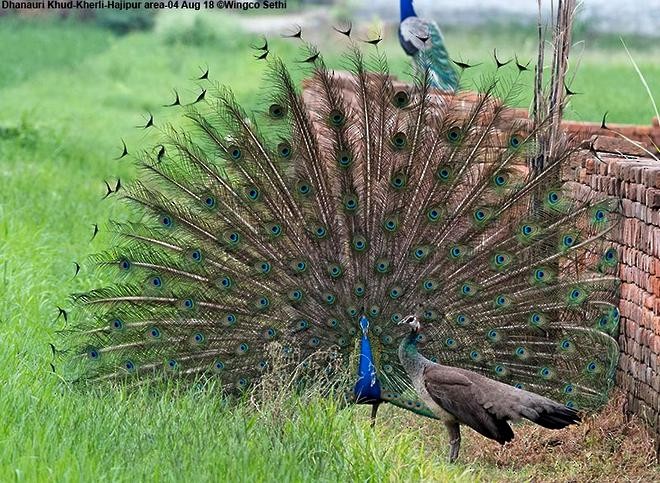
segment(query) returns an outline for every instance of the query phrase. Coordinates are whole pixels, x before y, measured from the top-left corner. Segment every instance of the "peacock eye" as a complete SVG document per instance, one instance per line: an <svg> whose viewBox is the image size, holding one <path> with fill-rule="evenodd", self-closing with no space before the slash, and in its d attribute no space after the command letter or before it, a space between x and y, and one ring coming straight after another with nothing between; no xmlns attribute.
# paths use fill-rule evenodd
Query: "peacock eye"
<svg viewBox="0 0 660 483"><path fill-rule="evenodd" d="M450 128L447 132L447 137L448 141L452 143L456 143L460 141L462 139L463 133L462 129L457 126L455 126Z"/></svg>
<svg viewBox="0 0 660 483"><path fill-rule="evenodd" d="M251 187L246 190L246 195L250 201L256 201L260 199L261 194L258 188L254 187Z"/></svg>
<svg viewBox="0 0 660 483"><path fill-rule="evenodd" d="M392 102L395 107L402 108L406 107L409 103L410 102L410 98L408 94L404 91L399 91L395 93L393 97Z"/></svg>
<svg viewBox="0 0 660 483"><path fill-rule="evenodd" d="M286 109L282 105L275 103L269 107L269 115L274 119L279 119L283 118L286 114Z"/></svg>
<svg viewBox="0 0 660 483"><path fill-rule="evenodd" d="M233 160L240 160L242 156L242 152L240 148L238 146L232 145L228 147L228 152L230 156Z"/></svg>
<svg viewBox="0 0 660 483"><path fill-rule="evenodd" d="M446 182L450 180L451 174L450 168L446 167L439 167L437 171L437 177L440 182Z"/></svg>
<svg viewBox="0 0 660 483"><path fill-rule="evenodd" d="M340 127L344 125L346 119L345 118L344 114L340 111L336 109L330 112L329 119L330 122L333 127Z"/></svg>
<svg viewBox="0 0 660 483"><path fill-rule="evenodd" d="M395 173L391 180L391 186L397 190L399 190L405 187L408 179L406 174L404 173Z"/></svg>
<svg viewBox="0 0 660 483"><path fill-rule="evenodd" d="M312 185L305 181L299 181L296 185L296 191L301 195L306 197L312 194L313 190Z"/></svg>
<svg viewBox="0 0 660 483"><path fill-rule="evenodd" d="M510 137L509 141L509 145L510 147L515 149L521 146L522 140L520 136L515 134Z"/></svg>
<svg viewBox="0 0 660 483"><path fill-rule="evenodd" d="M407 145L407 138L406 134L402 132L398 132L392 137L391 142L393 146L396 150L400 150L404 149Z"/></svg>
<svg viewBox="0 0 660 483"><path fill-rule="evenodd" d="M277 145L277 152L280 157L287 159L291 156L292 151L291 146L288 142L283 142Z"/></svg>
<svg viewBox="0 0 660 483"><path fill-rule="evenodd" d="M340 167L345 168L349 167L351 165L353 158L351 154L347 151L340 151L337 155L337 161Z"/></svg>
<svg viewBox="0 0 660 483"><path fill-rule="evenodd" d="M217 202L216 201L215 197L211 196L207 196L204 200L205 205L209 208L213 208L215 207Z"/></svg>

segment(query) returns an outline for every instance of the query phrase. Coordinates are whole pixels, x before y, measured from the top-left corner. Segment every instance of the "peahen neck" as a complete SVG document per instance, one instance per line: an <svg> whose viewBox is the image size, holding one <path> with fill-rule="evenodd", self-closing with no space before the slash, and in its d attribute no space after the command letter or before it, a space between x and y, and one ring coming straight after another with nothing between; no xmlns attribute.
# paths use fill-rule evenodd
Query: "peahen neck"
<svg viewBox="0 0 660 483"><path fill-rule="evenodd" d="M410 17L417 16L413 6L413 0L400 0L400 16L401 14L400 20L402 21Z"/></svg>
<svg viewBox="0 0 660 483"><path fill-rule="evenodd" d="M400 361L406 371L412 379L419 372L423 370L424 365L429 361L420 354L417 349L418 339L418 335L417 331L412 331L400 342L398 353Z"/></svg>

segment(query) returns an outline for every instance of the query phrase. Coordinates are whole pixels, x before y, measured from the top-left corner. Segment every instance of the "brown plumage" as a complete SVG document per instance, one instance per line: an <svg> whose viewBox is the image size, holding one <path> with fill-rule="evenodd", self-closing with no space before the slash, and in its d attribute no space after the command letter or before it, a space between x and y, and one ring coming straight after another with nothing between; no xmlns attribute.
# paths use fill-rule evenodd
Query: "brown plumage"
<svg viewBox="0 0 660 483"><path fill-rule="evenodd" d="M438 419L444 422L450 434L450 463L457 458L460 446L460 424L467 425L484 436L503 444L513 439L515 434L507 422L527 419L549 429L561 429L571 424L580 423L580 417L575 410L545 397L500 382L468 370L434 363L422 356L417 350L418 333L420 326L419 321L414 316L407 319L412 327L411 333L400 344L399 357L420 397Z"/></svg>

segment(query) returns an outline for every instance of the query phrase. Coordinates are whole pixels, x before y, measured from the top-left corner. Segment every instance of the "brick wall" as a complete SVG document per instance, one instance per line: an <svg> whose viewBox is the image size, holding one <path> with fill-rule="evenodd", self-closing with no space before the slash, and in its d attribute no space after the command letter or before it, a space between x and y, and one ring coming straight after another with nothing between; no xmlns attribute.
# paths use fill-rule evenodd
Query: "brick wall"
<svg viewBox="0 0 660 483"><path fill-rule="evenodd" d="M660 162L650 157L625 141L611 139L593 139L584 143L597 148L581 152L564 171L564 177L577 197L587 196L593 192L606 193L620 198L623 217L621 226L611 234L619 247L620 262L619 275L621 279L620 304L621 319L619 341L621 353L616 383L626 392L626 403L623 409L629 414L637 414L656 432L656 451L660 451Z"/></svg>

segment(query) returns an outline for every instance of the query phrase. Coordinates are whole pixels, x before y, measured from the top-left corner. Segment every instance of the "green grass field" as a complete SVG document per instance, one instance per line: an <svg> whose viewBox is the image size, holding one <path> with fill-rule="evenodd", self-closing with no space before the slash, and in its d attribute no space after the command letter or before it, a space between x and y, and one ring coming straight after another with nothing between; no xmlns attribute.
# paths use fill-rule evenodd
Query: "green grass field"
<svg viewBox="0 0 660 483"><path fill-rule="evenodd" d="M416 419L396 408L385 408L376 430L369 428L368 409L360 406L339 410L332 402L279 395L274 390L259 406L248 400L228 406L211 387L149 391L93 393L72 389L50 370L52 341L59 348L66 344L56 332L64 326L55 306L69 307L68 294L104 284L103 277L86 266L74 280L74 262L108 246L112 238L103 229L108 218L122 219L128 215L127 208L111 199L100 201L105 191L103 180L128 179L134 174L129 162L113 160L120 154L122 137L133 152L154 140L144 131L133 127L144 123L150 110L158 123L168 115L161 106L173 100L172 88L176 86L184 101L193 101L200 89L194 79L208 65L213 80L235 84L237 97L249 103L264 73L264 64L253 60L249 45L255 39L232 30L228 21L213 21L202 29L165 29L119 37L91 25L39 21L26 23L0 17L0 382L0 481L224 481L301 481L436 481L584 479L617 471L617 465L626 464L647 478L657 475L640 453L614 457L628 443L625 434L596 435L577 430L567 436L577 449L575 454L553 453L547 434L527 426L531 436L521 434L519 450L500 451L468 431L460 465L446 465L446 435L438 422ZM567 115L572 118L597 121L607 109L610 122L650 123L652 106L621 46L611 39L589 38L573 89L584 94L575 97ZM522 60L534 57L534 34L495 29L481 32L446 32L450 50L473 62L487 61L495 45L504 59L515 45ZM633 41L633 54L656 94L660 94L660 48ZM405 60L393 38L384 45L391 56L394 73L405 70ZM274 40L274 51L288 57L297 55L292 42ZM98 237L90 243L94 222L103 228ZM338 53L330 51L329 64L337 65ZM524 452L542 455L532 459Z"/></svg>

